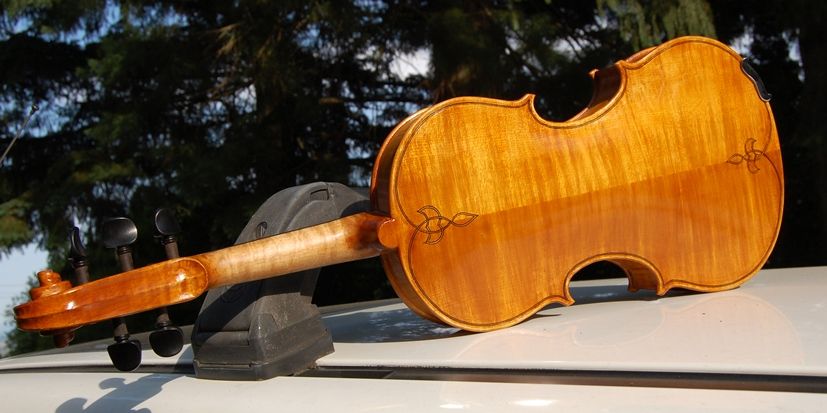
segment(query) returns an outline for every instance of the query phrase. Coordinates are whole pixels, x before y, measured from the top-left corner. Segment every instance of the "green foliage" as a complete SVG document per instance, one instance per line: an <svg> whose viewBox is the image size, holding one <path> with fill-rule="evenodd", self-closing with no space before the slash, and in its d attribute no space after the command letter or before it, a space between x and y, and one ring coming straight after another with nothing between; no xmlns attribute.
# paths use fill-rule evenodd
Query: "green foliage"
<svg viewBox="0 0 827 413"><path fill-rule="evenodd" d="M16 329L14 326L5 326L11 328L6 337L7 349L5 354L0 354L0 357L5 357L33 351L45 350L53 348L53 343L51 338L35 334L26 333ZM27 292L23 292L12 300L14 305L24 302L29 298ZM27 282L27 291L38 284L35 276L33 275ZM11 308L5 309L4 310L8 319L13 319L13 314Z"/></svg>
<svg viewBox="0 0 827 413"><path fill-rule="evenodd" d="M26 210L31 207L24 199L16 198L0 204L0 244L5 245L24 245L30 242L34 236L26 218Z"/></svg>
<svg viewBox="0 0 827 413"><path fill-rule="evenodd" d="M716 38L711 8L706 0L597 0L598 8L604 13L608 10L617 16L620 32L632 44L635 49L640 49L659 44L665 40L685 35L699 35Z"/></svg>

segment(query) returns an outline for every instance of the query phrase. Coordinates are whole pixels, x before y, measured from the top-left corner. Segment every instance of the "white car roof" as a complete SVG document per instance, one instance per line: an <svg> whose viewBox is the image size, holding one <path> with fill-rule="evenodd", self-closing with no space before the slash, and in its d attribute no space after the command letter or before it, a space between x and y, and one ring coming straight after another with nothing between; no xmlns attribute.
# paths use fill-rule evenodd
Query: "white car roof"
<svg viewBox="0 0 827 413"><path fill-rule="evenodd" d="M673 293L661 298L649 293L627 293L622 279L572 283L576 304L570 307L551 306L518 326L487 333L465 333L419 319L398 301L326 309L324 318L334 337L335 352L320 359L314 374L249 382L196 379L192 370L192 350L188 347L178 356L167 360L144 350L142 367L131 373L116 372L111 366L103 343L78 352L26 355L0 361L0 397L3 411L111 411L280 412L334 411L341 412L394 411L443 412L450 410L620 412L707 411L745 412L772 411L820 411L827 401L827 328L827 268L765 270L737 290L709 294Z"/></svg>
<svg viewBox="0 0 827 413"><path fill-rule="evenodd" d="M572 282L572 292L577 303L569 307L552 305L528 320L511 328L485 333L468 333L420 319L398 301L349 310L327 311L324 318L333 336L335 352L318 360L319 367L374 368L418 368L653 372L827 376L827 267L764 270L738 289L714 293L671 292L663 298L648 292L628 293L625 279ZM108 366L110 362L103 343L98 351L72 354L43 354L0 360L0 371L55 367ZM188 347L177 357L166 359L155 356L150 350L144 351L144 365L192 364L192 350Z"/></svg>

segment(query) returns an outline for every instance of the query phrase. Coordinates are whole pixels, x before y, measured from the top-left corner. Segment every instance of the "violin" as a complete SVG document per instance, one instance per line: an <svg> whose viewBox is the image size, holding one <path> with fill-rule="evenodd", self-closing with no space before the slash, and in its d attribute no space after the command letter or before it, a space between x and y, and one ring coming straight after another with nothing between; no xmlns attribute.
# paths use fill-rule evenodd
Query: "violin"
<svg viewBox="0 0 827 413"><path fill-rule="evenodd" d="M338 263L379 256L395 292L417 315L469 331L488 331L517 324L550 303L573 304L568 282L579 269L598 261L614 262L628 275L630 290L651 289L662 295L674 287L709 292L734 288L748 280L765 263L776 241L782 216L784 183L780 148L769 99L758 77L735 51L713 39L686 36L640 52L607 68L590 72L594 86L593 99L583 111L563 123L544 120L534 110L532 94L514 102L469 96L448 100L414 113L394 128L377 154L370 189L372 211L348 216L331 222L193 256L173 259L73 287L49 269L38 274L42 286L32 289L32 300L13 309L19 329L60 334L83 325L192 300L211 288L277 276Z"/></svg>

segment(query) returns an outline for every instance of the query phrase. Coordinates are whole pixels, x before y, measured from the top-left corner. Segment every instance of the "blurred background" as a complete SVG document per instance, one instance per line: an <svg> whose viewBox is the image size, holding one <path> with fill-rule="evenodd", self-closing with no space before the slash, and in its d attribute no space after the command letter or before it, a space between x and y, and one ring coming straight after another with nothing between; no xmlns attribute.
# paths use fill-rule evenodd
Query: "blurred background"
<svg viewBox="0 0 827 413"><path fill-rule="evenodd" d="M68 229L78 225L89 250L93 279L118 272L113 254L100 244L100 225L106 217L131 216L141 232L134 257L138 266L162 260L164 251L151 236L153 211L160 207L173 208L182 224L181 253L190 255L231 245L257 207L273 193L290 186L322 180L367 187L375 153L392 126L415 110L455 96L472 95L514 100L529 92L537 95L537 109L547 119L563 121L585 108L592 94L589 70L605 67L639 50L682 35L705 35L727 43L747 58L773 95L772 104L782 145L786 183L785 215L780 237L767 267L827 265L823 240L827 234L827 84L827 52L823 2L788 1L766 2L689 0L403 1L197 1L3 0L0 27L0 151L9 147L34 104L40 108L0 165L0 282L8 299L25 300L26 284L43 265L30 265L32 253L48 254L48 265L65 275L73 274L67 263ZM393 296L378 262L371 260L324 270L313 299L320 305ZM51 341L17 331L7 320L5 355L51 347ZM170 310L179 325L193 322L200 301ZM80 329L79 341L111 335L108 322L98 328ZM612 272L597 266L589 276ZM131 321L149 328L149 318Z"/></svg>

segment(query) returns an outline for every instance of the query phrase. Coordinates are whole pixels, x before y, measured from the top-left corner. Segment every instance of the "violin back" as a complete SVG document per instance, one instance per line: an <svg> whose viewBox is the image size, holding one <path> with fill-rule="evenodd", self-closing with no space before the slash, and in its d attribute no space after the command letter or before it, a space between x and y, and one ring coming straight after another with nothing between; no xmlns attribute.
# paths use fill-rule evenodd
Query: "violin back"
<svg viewBox="0 0 827 413"><path fill-rule="evenodd" d="M567 122L549 122L535 112L531 94L515 102L472 97L453 99L419 111L392 130L377 158L371 192L373 208L395 219L380 229L380 241L394 249L382 255L387 274L400 297L421 316L468 330L487 331L515 324L552 302L573 303L567 287L573 274L590 263L606 260L616 263L627 272L631 289L655 289L661 295L675 286L704 292L735 288L757 272L768 258L778 235L783 205L783 173L779 143L769 103L762 98L760 81L745 74L740 56L725 45L702 37L683 37L639 53L606 69L592 73L596 90L588 108Z"/></svg>

